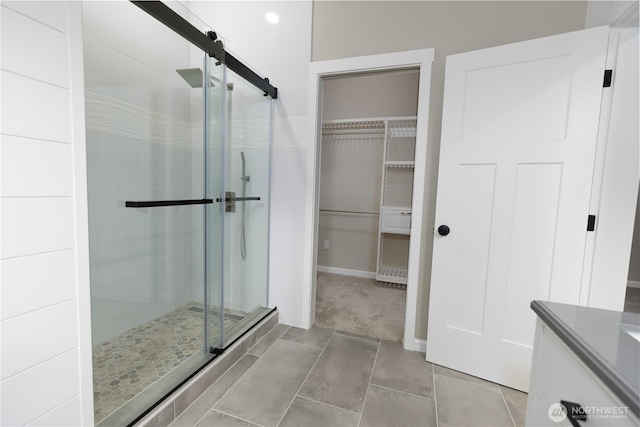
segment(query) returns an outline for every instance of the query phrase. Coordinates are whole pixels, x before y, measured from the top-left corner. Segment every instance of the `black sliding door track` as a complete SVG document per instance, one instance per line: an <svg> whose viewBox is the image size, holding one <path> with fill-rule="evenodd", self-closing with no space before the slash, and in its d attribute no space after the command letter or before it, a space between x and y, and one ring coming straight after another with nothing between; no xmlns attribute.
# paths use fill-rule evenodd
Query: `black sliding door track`
<svg viewBox="0 0 640 427"><path fill-rule="evenodd" d="M269 96L273 99L277 99L278 93L277 88L271 85L268 78L262 78L247 66L224 49L222 41L218 40L215 32L211 32L204 34L170 8L160 1L139 1L129 0L134 4L202 50L212 57L223 63L231 70L264 92L265 96Z"/></svg>

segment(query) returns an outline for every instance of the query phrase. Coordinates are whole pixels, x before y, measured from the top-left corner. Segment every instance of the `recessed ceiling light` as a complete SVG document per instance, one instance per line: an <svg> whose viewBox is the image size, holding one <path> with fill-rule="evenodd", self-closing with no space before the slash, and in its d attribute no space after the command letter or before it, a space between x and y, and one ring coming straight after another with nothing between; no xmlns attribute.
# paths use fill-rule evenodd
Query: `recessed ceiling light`
<svg viewBox="0 0 640 427"><path fill-rule="evenodd" d="M272 12L268 12L265 16L266 21L272 24L276 24L279 22L279 18L277 14Z"/></svg>

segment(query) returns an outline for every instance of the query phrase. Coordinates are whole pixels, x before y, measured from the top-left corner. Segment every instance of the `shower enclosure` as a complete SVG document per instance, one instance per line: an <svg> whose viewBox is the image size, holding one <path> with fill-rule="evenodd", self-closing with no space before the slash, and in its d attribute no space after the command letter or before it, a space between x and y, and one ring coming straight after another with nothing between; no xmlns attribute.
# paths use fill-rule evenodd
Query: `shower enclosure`
<svg viewBox="0 0 640 427"><path fill-rule="evenodd" d="M265 81L272 97L256 87L256 73L246 75L249 69L224 50L223 40L179 3L146 2L137 8L136 2L84 2L83 7L91 281L95 422L102 425L127 425L229 346L234 340L270 312L267 301L271 102L277 92ZM178 34L172 24L192 34Z"/></svg>

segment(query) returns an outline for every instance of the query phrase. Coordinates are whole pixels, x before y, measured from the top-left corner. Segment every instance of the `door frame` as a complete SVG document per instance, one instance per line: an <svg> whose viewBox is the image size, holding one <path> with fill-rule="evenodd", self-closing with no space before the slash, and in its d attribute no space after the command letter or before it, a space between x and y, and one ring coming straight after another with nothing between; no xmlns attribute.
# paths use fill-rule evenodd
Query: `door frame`
<svg viewBox="0 0 640 427"><path fill-rule="evenodd" d="M332 77L354 75L374 72L418 69L420 74L417 113L416 145L412 207L412 221L410 241L403 345L406 350L420 351L420 344L415 338L420 262L420 242L425 221L424 208L424 189L426 173L429 109L432 66L435 54L434 48L314 62L310 63L310 95L309 116L312 121L309 125L310 132L309 137L310 145L307 157L306 199L305 203L304 256L302 291L302 319L304 327L309 328L315 323L318 221L320 158L323 91L324 79Z"/></svg>

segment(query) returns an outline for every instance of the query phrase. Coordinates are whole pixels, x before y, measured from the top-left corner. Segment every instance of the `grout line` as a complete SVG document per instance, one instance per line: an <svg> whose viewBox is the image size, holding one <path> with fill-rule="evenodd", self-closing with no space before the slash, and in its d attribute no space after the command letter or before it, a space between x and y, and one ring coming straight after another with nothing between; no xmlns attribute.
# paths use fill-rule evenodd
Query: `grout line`
<svg viewBox="0 0 640 427"><path fill-rule="evenodd" d="M22 139L26 139L35 141L51 143L59 144L63 144L67 146L71 146L73 142L67 141L55 140L38 137L31 136L20 134L15 134L3 132L0 132L0 135L8 136L10 137Z"/></svg>
<svg viewBox="0 0 640 427"><path fill-rule="evenodd" d="M66 91L70 91L70 85L66 86L63 86L57 83L51 81L43 80L40 78L24 74L19 72L4 68L2 68L1 71L7 73L23 78L47 85L56 88L61 89ZM68 143L71 144L70 140ZM59 141L62 142L64 141Z"/></svg>
<svg viewBox="0 0 640 427"><path fill-rule="evenodd" d="M25 258L29 257L49 254L67 251L76 251L76 246L73 247L56 249L33 253L11 256L7 257L3 257L0 259L1 261L10 260L21 258ZM2 200L13 199L41 198L53 199L68 198L73 198L72 196L48 197L6 197L2 196L1 198Z"/></svg>
<svg viewBox="0 0 640 427"><path fill-rule="evenodd" d="M439 374L434 372L434 378L436 375L438 376L449 379L479 386L490 389L495 389L499 388L499 384L489 382L494 385L487 385L476 382L470 381L464 379L456 378L451 376ZM486 381L488 380L483 380Z"/></svg>
<svg viewBox="0 0 640 427"><path fill-rule="evenodd" d="M381 343L382 339L375 338L373 337L359 336L346 331L342 331L334 329L336 335L344 336L344 337L362 340L364 341L376 343Z"/></svg>
<svg viewBox="0 0 640 427"><path fill-rule="evenodd" d="M197 420L194 425L195 426L197 426L209 413L213 411L213 410L211 407L210 409L206 411L204 415ZM169 424L169 426L167 427L172 427L172 424L176 421L177 417ZM184 414L184 411L183 412Z"/></svg>
<svg viewBox="0 0 640 427"><path fill-rule="evenodd" d="M43 414L41 414L34 420L29 421L29 424L32 425L37 424L38 421L42 418L44 418L50 414L57 410L64 405L68 404L71 401L75 399L79 399L81 398L80 393L74 395L68 399L57 405Z"/></svg>
<svg viewBox="0 0 640 427"><path fill-rule="evenodd" d="M211 412L217 412L226 415L235 419L241 420L252 425L261 427L263 426L262 424L258 424L240 417L225 412L218 409L213 408L209 410L205 416ZM200 423L204 417L199 420Z"/></svg>
<svg viewBox="0 0 640 427"><path fill-rule="evenodd" d="M282 339L282 341L286 341L286 342L314 349L323 351L326 346L320 347L313 345L299 342L291 341L293 340Z"/></svg>
<svg viewBox="0 0 640 427"><path fill-rule="evenodd" d="M316 360L303 381L284 412L280 419L276 425L279 426L282 422L284 418L289 411L291 406L295 400L296 397L298 397L299 393L313 371L324 352L326 348L329 344L333 338L335 334L335 329L325 345L321 350ZM313 347L317 349L319 347Z"/></svg>
<svg viewBox="0 0 640 427"><path fill-rule="evenodd" d="M431 400L436 400L431 398L423 396L418 395L404 391L392 388L379 385L378 384L370 383L370 387L371 386L391 391L402 394L407 396L414 397L422 399Z"/></svg>
<svg viewBox="0 0 640 427"><path fill-rule="evenodd" d="M382 341L378 341L378 347L376 352L376 356L374 360L374 362L367 386L367 389L364 398L362 408L360 411L360 415L358 421L358 425L359 427L362 421L362 415L363 415L367 399L371 385L372 385L371 382L378 358Z"/></svg>
<svg viewBox="0 0 640 427"><path fill-rule="evenodd" d="M9 320L18 318L18 317L30 315L39 311L47 309L67 303L72 302L78 299L76 296L70 298L55 302L42 306L37 307L25 312L8 316L8 317L0 319L2 322Z"/></svg>
<svg viewBox="0 0 640 427"><path fill-rule="evenodd" d="M338 406L333 405L328 403L315 400L308 397L302 396L297 395L296 397L300 399L305 400L336 409L354 414L358 414L359 415L360 413L356 411L352 411Z"/></svg>
<svg viewBox="0 0 640 427"><path fill-rule="evenodd" d="M435 378L435 369L433 363L431 363L432 376L433 388L434 403L436 422L436 427L439 427L439 418L438 413L437 396Z"/></svg>
<svg viewBox="0 0 640 427"><path fill-rule="evenodd" d="M31 21L35 22L41 25L45 26L62 34L68 36L68 23L66 26L67 31L62 30L58 28L40 20L39 19L32 16L28 15L21 11L17 10L13 7L4 3L3 2L2 6L5 7L13 12L23 16L27 18Z"/></svg>
<svg viewBox="0 0 640 427"><path fill-rule="evenodd" d="M515 427L516 427L516 423L510 408L503 393L502 392L502 388L498 386L500 394L506 407L514 426Z"/></svg>
<svg viewBox="0 0 640 427"><path fill-rule="evenodd" d="M40 366L71 353L75 353L79 350L79 346L80 345L76 344L68 348L63 349L58 353L50 355L45 358L47 359L39 360L33 364L23 368L18 371L14 372L6 377L2 378L2 382L4 382L29 371L39 368Z"/></svg>

